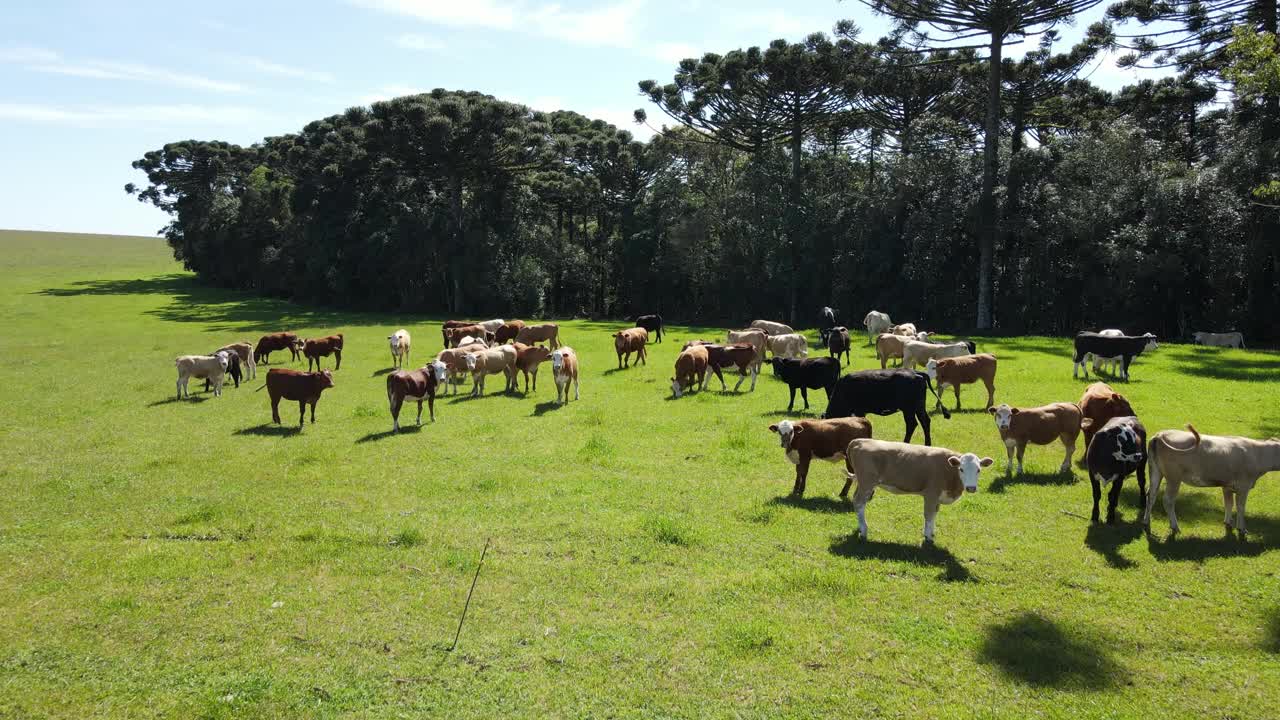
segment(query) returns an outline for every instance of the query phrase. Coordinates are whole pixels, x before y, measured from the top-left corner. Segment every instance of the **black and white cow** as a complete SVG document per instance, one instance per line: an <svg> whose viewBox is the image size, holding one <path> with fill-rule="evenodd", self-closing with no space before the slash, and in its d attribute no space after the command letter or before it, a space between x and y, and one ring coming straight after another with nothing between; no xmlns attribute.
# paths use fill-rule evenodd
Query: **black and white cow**
<svg viewBox="0 0 1280 720"><path fill-rule="evenodd" d="M807 389L825 389L829 402L840 372L840 364L838 360L829 357L807 358L803 359L776 357L772 359L774 374L789 385L790 397L788 412L793 410L796 391L800 389L805 409L809 409L809 402L807 396Z"/></svg>
<svg viewBox="0 0 1280 720"><path fill-rule="evenodd" d="M909 442L918 423L924 430L925 445L931 445L930 422L926 401L926 392L936 395L930 377L924 372L899 369L872 369L847 374L837 381L824 417L831 418L855 416L864 417L870 414L889 415L899 412L903 413L906 429L905 442ZM950 412L942 405L941 410L944 418L950 419Z"/></svg>
<svg viewBox="0 0 1280 720"><path fill-rule="evenodd" d="M1129 380L1129 368L1133 359L1144 351L1157 349L1156 336L1150 333L1139 336L1108 337L1094 332L1079 332L1074 339L1073 378L1078 378L1078 370L1083 369L1085 380L1089 377L1088 372L1087 357L1090 353L1101 358L1121 357L1121 378Z"/></svg>
<svg viewBox="0 0 1280 720"><path fill-rule="evenodd" d="M1146 467L1147 461L1146 446L1147 434L1141 422L1134 416L1112 417L1092 438L1086 451L1086 462L1093 494L1092 522L1099 523L1099 505L1102 487L1110 483L1106 523L1114 524L1117 504L1124 478L1136 470L1140 497L1140 508L1145 511L1147 498L1146 487Z"/></svg>

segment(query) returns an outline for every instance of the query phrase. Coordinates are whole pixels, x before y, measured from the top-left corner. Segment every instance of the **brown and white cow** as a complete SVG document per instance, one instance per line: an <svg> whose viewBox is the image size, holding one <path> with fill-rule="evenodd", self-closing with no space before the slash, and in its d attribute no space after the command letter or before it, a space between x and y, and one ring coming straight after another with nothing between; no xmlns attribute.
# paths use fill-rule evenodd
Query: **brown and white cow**
<svg viewBox="0 0 1280 720"><path fill-rule="evenodd" d="M751 344L757 351L757 358L756 362L757 368L761 367L765 359L768 336L763 330L756 328L749 328L741 330L731 330L727 332L727 344Z"/></svg>
<svg viewBox="0 0 1280 720"><path fill-rule="evenodd" d="M636 327L613 334L615 348L618 358L618 370L630 366L630 357L634 352L638 364L646 364L646 345L648 341L648 333L644 328Z"/></svg>
<svg viewBox="0 0 1280 720"><path fill-rule="evenodd" d="M737 367L740 376L733 392L738 392L744 381L750 376L751 382L750 391L754 391L759 373L759 367L756 363L757 354L754 347L748 344L721 345L717 344L705 344L708 354L708 368L722 384L722 391L727 391L727 386L721 372L721 368ZM703 389L710 381L710 374L704 381Z"/></svg>
<svg viewBox="0 0 1280 720"><path fill-rule="evenodd" d="M449 331L456 328L476 325L477 323L471 320L447 320L442 323L442 343L444 348L450 348Z"/></svg>
<svg viewBox="0 0 1280 720"><path fill-rule="evenodd" d="M1081 428L1084 435L1084 444L1087 448L1095 432L1113 417L1137 416L1132 407L1124 396L1115 392L1110 386L1100 381L1090 385L1084 393L1079 404L1079 408L1082 414Z"/></svg>
<svg viewBox="0 0 1280 720"><path fill-rule="evenodd" d="M987 409L993 416L1000 435L1007 450L1008 460L1006 475L1011 474L1013 458L1016 449L1019 475L1023 473L1023 457L1027 443L1045 445L1060 439L1065 448L1065 457L1059 472L1069 472L1075 445L1081 429L1081 410L1076 404L1063 402L1038 407L1026 408L1013 408L1006 404Z"/></svg>
<svg viewBox="0 0 1280 720"><path fill-rule="evenodd" d="M560 343L558 336L558 325L554 323L544 323L536 325L527 325L519 330L516 340L527 345L531 345L541 342L547 342L552 349L559 347Z"/></svg>
<svg viewBox="0 0 1280 720"><path fill-rule="evenodd" d="M316 406L323 390L334 387L331 371L326 370L318 372L304 372L290 369L272 368L267 374L265 387L268 391L270 398L274 423L281 424L278 406L281 399L299 401L299 428L303 425L308 403L311 407L311 423L315 424L315 414Z"/></svg>
<svg viewBox="0 0 1280 720"><path fill-rule="evenodd" d="M506 380L504 392L515 391L514 371L517 352L514 346L510 345L496 347L466 355L467 370L472 374L473 384L472 396L483 396L485 388L485 379L488 375L503 374Z"/></svg>
<svg viewBox="0 0 1280 720"><path fill-rule="evenodd" d="M444 331L446 339L445 348L457 347L462 343L463 339L469 336L481 338L487 340L491 339L491 334L488 334L484 327L479 324L472 324L470 325L461 325L448 328Z"/></svg>
<svg viewBox="0 0 1280 720"><path fill-rule="evenodd" d="M787 459L796 466L796 475L792 495L796 497L803 497L811 461L814 457L830 462L843 462L850 442L858 438L870 438L872 434L871 422L865 418L850 417L819 420L783 421L768 426L769 430L778 434L781 446ZM847 478L840 494L840 498L847 498L853 478Z"/></svg>
<svg viewBox="0 0 1280 720"><path fill-rule="evenodd" d="M336 359L335 370L340 369L343 346L343 334L339 333L328 337L307 339L303 346L303 354L308 360L308 372L312 369L313 362L316 370L322 370L321 358L333 354Z"/></svg>
<svg viewBox="0 0 1280 720"><path fill-rule="evenodd" d="M455 395L458 390L458 386L469 371L467 367L466 358L469 354L486 350L485 346L477 344L458 348L450 348L440 351L435 359L444 363L447 370L448 383L451 387Z"/></svg>
<svg viewBox="0 0 1280 720"><path fill-rule="evenodd" d="M296 334L291 332L279 332L267 334L261 337L254 348L254 361L269 364L269 353L286 349L291 352L293 362L297 361L303 347L302 342Z"/></svg>
<svg viewBox="0 0 1280 720"><path fill-rule="evenodd" d="M407 371L401 370L393 372L387 376L386 385L390 411L393 419L393 432L400 430L398 419L404 401L413 401L417 402L417 415L416 424L421 425L422 404L424 400L428 403L430 421L434 423L434 401L438 386L446 381L446 365L440 361L436 361L420 369Z"/></svg>
<svg viewBox="0 0 1280 720"><path fill-rule="evenodd" d="M229 361L229 354L220 352L212 356L192 355L180 356L174 359L177 372L176 392L178 398L190 397L188 386L190 378L206 379L212 382L213 393L215 397L222 395L222 388Z"/></svg>
<svg viewBox="0 0 1280 720"><path fill-rule="evenodd" d="M1217 487L1222 489L1224 505L1224 525L1229 529L1233 528L1242 536L1246 533L1245 512L1247 496L1264 474L1280 470L1280 438L1260 440L1236 436L1202 435L1189 423L1186 431L1166 430L1156 433L1149 442L1147 455L1151 487L1144 515L1144 523L1149 526L1151 513L1162 479L1166 480L1164 503L1172 534L1180 532L1175 509L1177 495L1182 482L1194 487Z"/></svg>
<svg viewBox="0 0 1280 720"><path fill-rule="evenodd" d="M540 364L550 360L551 352L549 348L541 345L527 346L516 342L513 346L517 351L515 366L516 370L523 374L526 395L530 390L530 376L532 376L532 389L536 393L537 376Z"/></svg>
<svg viewBox="0 0 1280 720"><path fill-rule="evenodd" d="M388 336L389 345L394 368L403 368L404 363L409 357L411 346L411 337L407 330L403 328Z"/></svg>
<svg viewBox="0 0 1280 720"><path fill-rule="evenodd" d="M695 388L701 388L705 382L708 362L708 354L705 345L694 345L685 347L678 356L675 363L675 376L671 379L674 398L680 398L685 391Z"/></svg>
<svg viewBox="0 0 1280 720"><path fill-rule="evenodd" d="M579 400L579 363L575 352L569 346L561 346L552 352L551 357L553 376L557 389L557 404L568 404L569 384L573 384L575 400Z"/></svg>
<svg viewBox="0 0 1280 720"><path fill-rule="evenodd" d="M942 359L929 359L925 367L926 373L935 381L937 388L937 406L942 407L941 395L947 386L953 387L956 398L956 409L960 410L960 386L981 381L987 389L988 397L985 407L990 408L994 403L994 379L997 368L997 358L993 355L985 353Z"/></svg>

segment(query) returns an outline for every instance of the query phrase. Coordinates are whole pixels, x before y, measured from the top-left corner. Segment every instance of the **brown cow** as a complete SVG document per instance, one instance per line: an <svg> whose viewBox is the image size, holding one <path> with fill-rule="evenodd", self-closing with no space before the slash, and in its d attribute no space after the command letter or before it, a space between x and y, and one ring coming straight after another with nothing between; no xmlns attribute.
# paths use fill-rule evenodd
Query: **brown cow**
<svg viewBox="0 0 1280 720"><path fill-rule="evenodd" d="M769 426L769 430L778 434L787 459L796 465L796 476L792 496L802 497L806 487L807 476L811 462L814 457L831 462L844 462L849 443L856 438L871 438L873 429L866 418L851 417L821 420L783 421ZM846 481L840 493L840 498L846 498L853 481L853 477L846 477Z"/></svg>
<svg viewBox="0 0 1280 720"><path fill-rule="evenodd" d="M646 346L648 339L648 332L644 328L636 327L613 334L615 342L615 348L618 358L618 369L629 367L630 355L635 352L638 364L646 364Z"/></svg>
<svg viewBox="0 0 1280 720"><path fill-rule="evenodd" d="M1019 475L1023 472L1023 456L1027 443L1046 445L1060 439L1067 451L1059 472L1068 472L1076 441L1080 434L1081 418L1080 408L1075 404L1066 402L1031 408L1012 408L1006 404L987 409L993 415L1000 435L1007 449L1008 459L1006 474L1011 474L1014 453L1016 448Z"/></svg>
<svg viewBox="0 0 1280 720"><path fill-rule="evenodd" d="M510 320L501 325L495 332L494 341L499 344L505 344L513 341L517 338L519 331L525 327L525 323L520 320Z"/></svg>
<svg viewBox="0 0 1280 720"><path fill-rule="evenodd" d="M708 354L704 345L692 345L685 348L678 356L675 365L675 376L671 379L674 398L680 398L685 390L700 387L704 384L708 362Z"/></svg>
<svg viewBox="0 0 1280 720"><path fill-rule="evenodd" d="M514 343L517 353L515 364L515 369L523 374L526 394L530 391L530 376L532 376L532 388L535 393L539 365L550 360L551 350L545 346L539 345L527 346L520 343Z"/></svg>
<svg viewBox="0 0 1280 720"><path fill-rule="evenodd" d="M1125 397L1117 393L1105 383L1097 382L1088 387L1082 397L1079 406L1083 418L1081 424L1084 435L1084 442L1086 450L1094 434L1104 426L1109 419L1116 417L1137 416Z"/></svg>
<svg viewBox="0 0 1280 720"><path fill-rule="evenodd" d="M273 422L277 424L281 423L278 406L281 399L298 401L300 414L299 421L300 429L304 422L307 403L311 405L311 422L315 424L315 408L323 390L334 387L331 371L305 372L288 369L274 368L269 370L264 387L268 390L272 406Z"/></svg>
<svg viewBox="0 0 1280 720"><path fill-rule="evenodd" d="M320 338L307 339L303 346L303 354L308 360L308 372L312 369L313 362L316 370L322 370L321 358L333 354L336 359L335 370L340 369L343 346L343 334L338 334Z"/></svg>
<svg viewBox="0 0 1280 720"><path fill-rule="evenodd" d="M941 395L947 386L954 388L956 399L956 409L960 410L960 385L982 381L989 393L985 408L990 408L994 403L994 379L997 367L997 359L992 354L980 354L940 359L930 358L926 365L926 373L937 383L937 406L942 407Z"/></svg>
<svg viewBox="0 0 1280 720"><path fill-rule="evenodd" d="M428 404L430 419L434 423L434 402L437 387L446 380L446 368L444 363L438 360L420 369L409 371L399 370L388 375L386 383L390 410L393 420L393 432L400 430L398 419L404 400L416 401L418 410L416 424L421 425L422 404L425 399Z"/></svg>
<svg viewBox="0 0 1280 720"><path fill-rule="evenodd" d="M468 320L445 320L442 325L442 343L445 348L450 347L448 331L453 328L476 325L476 321Z"/></svg>
<svg viewBox="0 0 1280 720"><path fill-rule="evenodd" d="M259 362L269 364L269 354L274 351L287 350L291 352L293 361L297 361L302 348L302 342L294 332L279 332L265 335L260 338L253 351L255 363Z"/></svg>
<svg viewBox="0 0 1280 720"><path fill-rule="evenodd" d="M722 391L728 390L721 372L721 368L736 366L741 374L733 392L738 392L741 385L749 376L751 380L750 390L754 391L760 368L756 364L757 352L756 348L749 344L741 344L725 345L711 344L705 346L708 353L708 367L722 383ZM709 383L709 376L703 385Z"/></svg>
<svg viewBox="0 0 1280 720"><path fill-rule="evenodd" d="M561 343L558 337L558 325L554 323L545 323L537 325L527 325L518 331L516 340L522 344L531 345L546 341L553 350L559 347Z"/></svg>
<svg viewBox="0 0 1280 720"><path fill-rule="evenodd" d="M828 347L830 356L839 360L841 355L845 355L843 364L851 364L851 341L849 333L846 327L840 326L832 328L828 336Z"/></svg>
<svg viewBox="0 0 1280 720"><path fill-rule="evenodd" d="M476 324L451 327L445 330L446 342L445 347L450 348L457 347L464 338L468 336L485 339L487 341L492 339L493 334L486 331L483 325Z"/></svg>

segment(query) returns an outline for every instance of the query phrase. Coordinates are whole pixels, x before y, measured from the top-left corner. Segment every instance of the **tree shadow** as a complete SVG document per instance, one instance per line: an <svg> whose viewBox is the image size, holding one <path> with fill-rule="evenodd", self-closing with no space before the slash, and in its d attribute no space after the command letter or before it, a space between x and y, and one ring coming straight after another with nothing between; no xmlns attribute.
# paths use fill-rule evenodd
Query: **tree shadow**
<svg viewBox="0 0 1280 720"><path fill-rule="evenodd" d="M1271 609L1266 617L1265 634L1262 643L1263 649L1268 652L1280 655L1280 606L1276 606Z"/></svg>
<svg viewBox="0 0 1280 720"><path fill-rule="evenodd" d="M241 429L234 432L235 435L242 436L290 437L300 435L302 430L301 426L289 425L279 425L272 423L265 423L263 424Z"/></svg>
<svg viewBox="0 0 1280 720"><path fill-rule="evenodd" d="M199 393L193 394L189 397L181 398L174 396L161 400L154 401L147 404L146 407L154 407L178 403L191 403L198 404L209 400L213 397L212 393L206 394Z"/></svg>
<svg viewBox="0 0 1280 720"><path fill-rule="evenodd" d="M1002 472L997 474L988 487L989 492L1002 493L1010 486L1023 485L1030 485L1043 487L1072 485L1078 482L1074 474L1062 472L1025 472L1021 475L1008 475ZM998 458L997 463L1001 462Z"/></svg>
<svg viewBox="0 0 1280 720"><path fill-rule="evenodd" d="M541 416L554 411L558 410L563 406L554 400L538 403L535 407L530 416Z"/></svg>
<svg viewBox="0 0 1280 720"><path fill-rule="evenodd" d="M172 295L189 290L195 283L193 276L177 273L173 273L148 278L117 280L88 280L72 282L69 287L57 288L47 288L31 294L58 297L129 295L158 294Z"/></svg>
<svg viewBox="0 0 1280 720"><path fill-rule="evenodd" d="M1036 613L1025 612L1008 622L990 625L985 630L986 636L978 654L978 661L996 666L1008 677L1030 686L1063 689L1103 690L1123 682L1129 674L1102 649L1107 644L1104 638L1073 639L1054 622ZM1077 624L1073 629L1073 634L1080 632Z"/></svg>
<svg viewBox="0 0 1280 720"><path fill-rule="evenodd" d="M780 505L820 513L846 513L853 512L853 506L849 501L834 497L816 495L801 497L789 494L769 499L767 504L776 506Z"/></svg>
<svg viewBox="0 0 1280 720"><path fill-rule="evenodd" d="M875 559L942 568L942 572L935 579L946 582L977 582L971 572L961 564L950 551L933 544L918 546L899 543L889 543L870 540L863 540L855 533L833 540L828 552L841 557L860 559Z"/></svg>
<svg viewBox="0 0 1280 720"><path fill-rule="evenodd" d="M1128 569L1137 566L1134 562L1120 554L1120 549L1144 534L1144 527L1139 523L1119 523L1112 525L1101 523L1090 523L1085 539L1086 546L1103 557L1111 568Z"/></svg>
<svg viewBox="0 0 1280 720"><path fill-rule="evenodd" d="M414 424L403 424L398 432L394 430L389 430L369 433L362 437L356 440L356 444L362 444L382 440L397 435L409 435L421 433L425 426L421 426Z"/></svg>

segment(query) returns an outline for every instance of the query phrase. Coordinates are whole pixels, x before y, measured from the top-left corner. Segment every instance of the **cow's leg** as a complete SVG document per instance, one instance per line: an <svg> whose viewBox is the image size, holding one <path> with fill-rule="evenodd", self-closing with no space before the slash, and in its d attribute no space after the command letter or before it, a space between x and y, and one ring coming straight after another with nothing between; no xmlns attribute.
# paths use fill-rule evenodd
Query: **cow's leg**
<svg viewBox="0 0 1280 720"><path fill-rule="evenodd" d="M417 401L417 410L416 425L419 426L421 425L421 417L423 402L421 399Z"/></svg>
<svg viewBox="0 0 1280 720"><path fill-rule="evenodd" d="M717 379L721 382L722 386L722 392L727 391L727 385L724 380L722 372L720 367L713 365L711 367Z"/></svg>
<svg viewBox="0 0 1280 720"><path fill-rule="evenodd" d="M342 353L341 349L335 349L334 352L336 360L335 370L340 369Z"/></svg>
<svg viewBox="0 0 1280 720"><path fill-rule="evenodd" d="M804 402L804 406L805 410L810 409L810 405L807 396L807 387L802 385L800 389L801 390L802 398Z"/></svg>
<svg viewBox="0 0 1280 720"><path fill-rule="evenodd" d="M1138 463L1136 475L1140 493L1139 518L1147 503L1146 465L1145 455ZM1145 441L1139 447L1141 448L1145 446ZM1145 440L1144 437L1139 439Z"/></svg>
<svg viewBox="0 0 1280 720"><path fill-rule="evenodd" d="M748 375L748 371L746 369L739 367L740 376L735 386L734 393L738 392L743 382L747 379Z"/></svg>
<svg viewBox="0 0 1280 720"><path fill-rule="evenodd" d="M797 387L793 385L789 387L789 393L790 397L787 412L793 412L795 394L796 394ZM806 409L807 407L807 401L806 403Z"/></svg>
<svg viewBox="0 0 1280 720"><path fill-rule="evenodd" d="M278 408L281 397L277 395L272 395L270 399L271 399L273 422L280 425L281 421Z"/></svg>
<svg viewBox="0 0 1280 720"><path fill-rule="evenodd" d="M403 400L397 397L394 393L389 391L388 393L389 407L390 412L393 418L393 432L397 432L399 429L398 418Z"/></svg>
<svg viewBox="0 0 1280 720"><path fill-rule="evenodd" d="M1017 445L1018 475L1022 475L1024 471L1024 455L1027 442L1024 440L1019 440Z"/></svg>
<svg viewBox="0 0 1280 720"><path fill-rule="evenodd" d="M1005 439L1004 442L1006 448L1007 454L1006 477L1012 474L1013 465L1015 450L1018 441L1011 437Z"/></svg>
<svg viewBox="0 0 1280 720"><path fill-rule="evenodd" d="M1176 516L1176 498L1180 485L1180 481L1173 477L1169 477L1165 487L1164 503L1170 526L1170 532L1176 535L1179 531L1179 527Z"/></svg>
<svg viewBox="0 0 1280 720"><path fill-rule="evenodd" d="M434 399L435 395L434 390L428 394L427 400L429 412L430 421L434 424Z"/></svg>
<svg viewBox="0 0 1280 720"><path fill-rule="evenodd" d="M1122 487L1124 480L1124 474L1118 472L1112 483L1108 497L1107 524L1114 524L1116 520L1116 510Z"/></svg>
<svg viewBox="0 0 1280 720"><path fill-rule="evenodd" d="M904 411L903 414L906 432L905 433L904 443L909 443L916 429L918 422L915 414L909 411Z"/></svg>
<svg viewBox="0 0 1280 720"><path fill-rule="evenodd" d="M1091 523L1099 523L1100 519L1099 506L1101 495L1101 488L1099 479L1097 474L1090 470L1089 476L1092 492L1093 503L1091 515Z"/></svg>
<svg viewBox="0 0 1280 720"><path fill-rule="evenodd" d="M931 494L924 497L924 539L926 544L933 544L934 540L936 518L939 507L939 499Z"/></svg>
<svg viewBox="0 0 1280 720"><path fill-rule="evenodd" d="M580 400L580 382L576 374L573 379L574 385L574 400L576 401ZM567 388L566 390L566 398L567 396Z"/></svg>
<svg viewBox="0 0 1280 720"><path fill-rule="evenodd" d="M988 399L985 407L988 408L992 407L994 403L994 391L995 391L993 379L985 378L983 380L988 393Z"/></svg>
<svg viewBox="0 0 1280 720"><path fill-rule="evenodd" d="M796 479L792 494L796 497L802 497L806 488L807 480L807 476L812 459L812 452L808 451L800 451L798 460L796 464Z"/></svg>
<svg viewBox="0 0 1280 720"><path fill-rule="evenodd" d="M866 505L872 498L874 494L874 487L863 483L860 479L853 501L854 506L858 519L858 534L865 541L868 536L868 529L865 517L865 509Z"/></svg>
<svg viewBox="0 0 1280 720"><path fill-rule="evenodd" d="M1133 357L1129 355L1125 355L1121 357L1122 377L1126 382L1130 380L1129 368Z"/></svg>
<svg viewBox="0 0 1280 720"><path fill-rule="evenodd" d="M1245 505L1249 489L1243 489L1236 492L1236 528L1242 538L1246 534L1245 515Z"/></svg>
<svg viewBox="0 0 1280 720"><path fill-rule="evenodd" d="M183 395L183 384L182 379L180 376L176 381L175 387L177 399L182 399Z"/></svg>
<svg viewBox="0 0 1280 720"><path fill-rule="evenodd" d="M1233 521L1235 493L1231 487L1224 486L1222 489L1224 508L1224 525L1229 529L1234 528L1234 519Z"/></svg>
<svg viewBox="0 0 1280 720"><path fill-rule="evenodd" d="M1157 495L1158 497L1162 475L1162 471L1152 455L1149 459L1150 481L1150 487L1148 492L1142 519L1143 524L1149 528L1151 520L1151 514Z"/></svg>
<svg viewBox="0 0 1280 720"><path fill-rule="evenodd" d="M299 408L300 414L299 425L300 429L304 424L306 412L306 408L307 404L306 400L299 400ZM313 421L314 424L314 418Z"/></svg>
<svg viewBox="0 0 1280 720"><path fill-rule="evenodd" d="M1064 460L1060 468L1059 472L1063 473L1070 472L1071 462L1074 452L1074 438L1068 434L1064 434L1061 439L1065 449L1065 455ZM1021 451L1019 456L1021 468Z"/></svg>
<svg viewBox="0 0 1280 720"><path fill-rule="evenodd" d="M755 366L747 368L751 373L751 382L750 391L754 392L756 385L759 373L759 367L753 367Z"/></svg>

